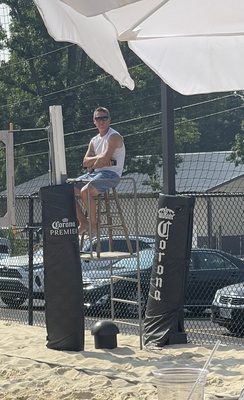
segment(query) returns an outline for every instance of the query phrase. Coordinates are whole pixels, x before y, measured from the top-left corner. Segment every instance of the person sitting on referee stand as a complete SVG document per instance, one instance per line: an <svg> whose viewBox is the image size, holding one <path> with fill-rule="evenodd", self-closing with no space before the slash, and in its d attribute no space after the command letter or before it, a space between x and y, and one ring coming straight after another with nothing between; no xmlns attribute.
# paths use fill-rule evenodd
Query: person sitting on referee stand
<svg viewBox="0 0 244 400"><path fill-rule="evenodd" d="M98 130L98 134L91 139L86 153L83 160L83 166L87 169L87 173L76 178L74 187L75 195L80 197L85 209L88 210L88 199L89 201L91 232L91 237L95 237L97 232L96 209L96 203L94 198L101 193L118 184L123 171L125 155L125 148L123 138L117 131L110 127L111 119L109 110L103 107L99 107L94 112L93 117L93 121ZM89 221L76 201L76 208L77 218L79 222L79 234L83 234L89 231Z"/></svg>

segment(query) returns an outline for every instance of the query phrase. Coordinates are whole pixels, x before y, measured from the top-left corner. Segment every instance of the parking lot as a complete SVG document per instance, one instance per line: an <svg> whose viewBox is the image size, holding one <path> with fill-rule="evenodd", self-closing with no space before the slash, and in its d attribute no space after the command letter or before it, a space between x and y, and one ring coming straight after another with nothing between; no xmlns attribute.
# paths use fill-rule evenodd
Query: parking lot
<svg viewBox="0 0 244 400"><path fill-rule="evenodd" d="M187 336L188 343L203 345L211 344L219 340L224 344L229 345L233 344L237 345L244 346L244 337L240 337L232 335L224 328L222 328L211 322L210 318L206 316L205 318L193 318L185 317L185 329ZM4 321L15 322L22 324L28 324L29 316L28 305L26 304L17 309L12 309L0 302L0 319ZM33 325L41 326L45 327L45 312L43 306L44 302L36 301L37 306L34 306L33 315ZM139 327L128 325L122 322L132 322L128 320L116 322L120 330L121 334L130 334L139 335ZM90 330L93 325L98 318L85 317L85 329ZM133 324L138 321L133 320Z"/></svg>

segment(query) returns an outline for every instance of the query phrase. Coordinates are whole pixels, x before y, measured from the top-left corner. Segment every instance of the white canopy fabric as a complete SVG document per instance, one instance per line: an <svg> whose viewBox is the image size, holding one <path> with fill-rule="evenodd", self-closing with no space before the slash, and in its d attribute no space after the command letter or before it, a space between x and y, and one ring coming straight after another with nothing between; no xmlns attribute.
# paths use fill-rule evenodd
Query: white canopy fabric
<svg viewBox="0 0 244 400"><path fill-rule="evenodd" d="M128 41L129 47L157 74L171 87L182 94L192 94L236 90L244 90L244 0L119 0L42 0L34 0L39 9L50 34L57 40L73 42L81 46L93 60L116 79L123 86L133 89L134 84L129 74L117 41Z"/></svg>
<svg viewBox="0 0 244 400"><path fill-rule="evenodd" d="M110 23L102 16L97 16L89 18L84 16L59 0L33 0L38 8L49 33L55 40L74 43L80 46L88 55L95 62L108 73L112 75L122 86L125 86L132 90L134 89L134 82L130 76L119 46L117 39L117 34L114 26Z"/></svg>
<svg viewBox="0 0 244 400"><path fill-rule="evenodd" d="M97 15L102 14L113 9L121 7L135 2L140 1L141 0L104 0L106 1L100 0L101 1L95 0L60 0L69 5L77 11L84 15L84 16L88 16L88 17Z"/></svg>

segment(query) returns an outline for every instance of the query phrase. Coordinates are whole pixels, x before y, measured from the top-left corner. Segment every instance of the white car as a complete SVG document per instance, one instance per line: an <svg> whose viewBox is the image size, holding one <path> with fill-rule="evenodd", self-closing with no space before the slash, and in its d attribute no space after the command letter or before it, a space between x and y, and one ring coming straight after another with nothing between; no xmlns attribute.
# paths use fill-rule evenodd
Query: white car
<svg viewBox="0 0 244 400"><path fill-rule="evenodd" d="M0 259L0 297L3 302L11 307L17 307L23 304L29 296L29 257L27 253L26 255L17 256ZM44 299L44 281L43 258L43 254L42 249L34 253L33 262L33 297L35 298Z"/></svg>
<svg viewBox="0 0 244 400"><path fill-rule="evenodd" d="M211 309L212 317L212 321L226 328L231 332L239 335L244 336L244 282L230 285L217 290Z"/></svg>
<svg viewBox="0 0 244 400"><path fill-rule="evenodd" d="M6 304L11 307L18 307L24 303L29 297L29 256L27 254L22 256L8 257L4 259L0 259L0 299ZM33 262L33 299L44 299L44 279L43 256L43 250L41 249L34 253ZM81 265L83 273L101 268L105 268L110 266L110 261L106 260L94 260L81 260ZM114 251L128 252L127 244L125 238L122 236L115 236L113 239L113 243ZM139 237L138 243L139 245L139 250L149 249L153 247L155 242L153 238L143 237ZM108 251L108 238L104 235L101 239L101 251L104 252ZM137 241L135 236L130 236L130 240L132 245L133 251L136 252ZM84 246L83 251L89 252L90 248L90 241L87 241ZM96 241L95 238L92 242L92 249L95 251Z"/></svg>

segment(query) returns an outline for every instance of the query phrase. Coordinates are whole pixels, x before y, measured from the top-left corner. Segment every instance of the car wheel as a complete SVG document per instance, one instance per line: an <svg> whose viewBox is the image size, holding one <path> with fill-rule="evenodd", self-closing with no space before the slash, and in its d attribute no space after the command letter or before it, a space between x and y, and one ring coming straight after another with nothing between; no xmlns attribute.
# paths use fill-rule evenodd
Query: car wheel
<svg viewBox="0 0 244 400"><path fill-rule="evenodd" d="M238 321L238 325L237 323L233 324L231 324L228 328L229 331L233 334L239 336L244 337L244 321Z"/></svg>
<svg viewBox="0 0 244 400"><path fill-rule="evenodd" d="M12 308L17 308L19 307L25 302L26 298L20 296L16 297L11 297L13 298L2 296L1 299L6 305Z"/></svg>

